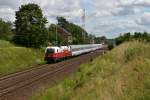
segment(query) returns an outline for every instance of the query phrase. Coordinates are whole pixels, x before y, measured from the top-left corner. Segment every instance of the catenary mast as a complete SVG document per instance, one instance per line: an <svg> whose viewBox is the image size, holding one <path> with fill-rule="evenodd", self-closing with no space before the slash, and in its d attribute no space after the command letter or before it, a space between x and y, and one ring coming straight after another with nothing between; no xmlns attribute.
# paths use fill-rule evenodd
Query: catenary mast
<svg viewBox="0 0 150 100"><path fill-rule="evenodd" d="M85 19L86 21L85 9L83 9L82 16L81 21L82 19L82 28L85 29ZM85 43L85 32L83 30L82 35L84 41Z"/></svg>

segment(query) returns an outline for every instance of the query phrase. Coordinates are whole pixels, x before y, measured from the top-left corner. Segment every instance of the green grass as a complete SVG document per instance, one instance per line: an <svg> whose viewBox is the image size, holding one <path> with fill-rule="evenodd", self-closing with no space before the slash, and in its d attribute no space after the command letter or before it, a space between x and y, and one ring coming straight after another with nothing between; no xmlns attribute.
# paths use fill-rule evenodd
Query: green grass
<svg viewBox="0 0 150 100"><path fill-rule="evenodd" d="M92 62L82 65L78 71L75 74L59 83L52 87L39 93L32 97L32 100L150 100L150 44L145 44L140 42L134 41L136 42L131 42L125 43L117 47L111 51L104 55L99 57Z"/></svg>
<svg viewBox="0 0 150 100"><path fill-rule="evenodd" d="M16 72L22 70L30 68L34 65L44 63L43 58L44 52L42 50L28 49L30 48L20 47L16 46L6 41L0 40L0 76L3 75L4 75Z"/></svg>

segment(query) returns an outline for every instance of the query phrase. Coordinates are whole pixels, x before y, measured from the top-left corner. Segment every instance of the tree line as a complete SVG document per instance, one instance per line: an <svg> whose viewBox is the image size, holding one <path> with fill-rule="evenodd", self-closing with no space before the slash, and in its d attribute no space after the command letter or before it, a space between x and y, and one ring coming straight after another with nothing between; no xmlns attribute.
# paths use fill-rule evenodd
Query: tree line
<svg viewBox="0 0 150 100"><path fill-rule="evenodd" d="M59 26L63 28L69 32L72 33L72 44L86 44L93 43L93 39L95 42L96 43L104 43L102 42L109 44L109 48L113 48L114 44L118 45L126 41L129 41L136 40L149 42L150 40L150 35L146 32L135 32L134 34L128 33L126 33L114 39L108 39L104 36L100 37L95 37L95 36L88 33L81 27L71 22L70 22L63 17L57 17L57 24L52 24L47 27L46 26L47 22L48 23L46 16L45 18L40 7L36 4L31 3L31 4L22 5L16 13L16 19L14 23L3 21L4 20L0 19L0 39L8 40L18 45L29 47L38 48L45 46L47 46L49 42L53 45L56 45L56 28ZM64 40L60 33L57 35L58 41L57 41L59 45L66 45L66 43L63 43Z"/></svg>
<svg viewBox="0 0 150 100"><path fill-rule="evenodd" d="M16 15L15 13L16 18L15 22L13 24L9 22L6 22L1 19L0 22L0 39L10 40L12 42L18 45L24 46L28 47L39 48L43 46L46 46L49 42L53 44L54 45L56 45L56 27L60 26L69 32L72 33L72 44L85 44L90 43L91 39L93 39L94 36L89 34L81 27L75 24L68 21L63 17L57 17L57 24L52 24L47 27L46 26L46 25L48 22L46 18L43 15L41 8L36 4L31 3L31 4L22 5L16 13ZM59 35L58 33L57 38L58 38L57 41L59 45L65 45L67 44L63 43L63 38L60 33ZM14 24L14 27L13 25Z"/></svg>
<svg viewBox="0 0 150 100"><path fill-rule="evenodd" d="M51 24L48 29L49 33L49 41L52 41L52 43L56 43L55 42L56 33L55 35L56 31L56 27L58 27L58 26L63 28L72 34L72 44L86 44L90 43L90 42L92 38L90 37L94 37L93 35L89 34L81 27L75 24L68 21L63 17L57 17L57 22L59 23L55 24ZM61 44L63 44L60 42L63 42L62 38L60 34L58 34L58 43Z"/></svg>
<svg viewBox="0 0 150 100"><path fill-rule="evenodd" d="M123 33L125 34L118 36L120 37L115 38L116 45L118 45L124 42L129 41L138 40L139 41L150 42L150 34L146 32L134 32L132 35L129 31L128 33Z"/></svg>

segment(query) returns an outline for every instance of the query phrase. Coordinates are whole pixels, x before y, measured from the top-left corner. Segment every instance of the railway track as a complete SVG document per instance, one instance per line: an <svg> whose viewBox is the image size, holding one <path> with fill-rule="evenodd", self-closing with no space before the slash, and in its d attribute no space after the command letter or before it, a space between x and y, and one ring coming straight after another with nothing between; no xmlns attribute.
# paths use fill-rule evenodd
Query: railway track
<svg viewBox="0 0 150 100"><path fill-rule="evenodd" d="M81 64L82 63L86 61L88 61L92 58L89 57L95 58L94 57L98 56L97 53L93 53L95 54L90 54L82 55L81 59L80 57L77 57L63 62L61 62L54 64L49 65L47 64L37 67L24 71L20 72L10 75L5 76L0 78L0 100L12 100L10 99L4 99L8 97L7 94L10 94L14 92L14 91L18 91L21 88L23 88L29 85L33 85L32 84L40 81L41 79L41 81L45 78L55 77L55 74L57 77L57 74L64 73L65 71L67 72L68 70L72 70L76 69L76 66Z"/></svg>
<svg viewBox="0 0 150 100"><path fill-rule="evenodd" d="M23 74L29 72L30 72L37 69L41 69L41 67L42 66L42 67L47 66L45 65L41 65L41 66L35 67L34 67L30 69L18 72L14 73L15 74L10 74L5 76L1 76L0 79L0 81L13 77L17 76L18 75Z"/></svg>
<svg viewBox="0 0 150 100"><path fill-rule="evenodd" d="M60 62L56 64L50 64L52 65L47 64L32 68L28 70L23 71L8 75L1 77L0 78L0 92L5 86L5 88L10 86L13 84L16 84L20 82L24 81L24 79L21 79L21 80L14 83L15 82L12 83L11 81L11 85L5 84L5 85L6 85L8 86L1 85L5 82L6 83L6 81L7 81L17 78L21 77L22 78L24 76L26 76L27 80L29 78L33 78L31 76L27 77L27 74L34 73L32 76L35 77L35 76L46 72L45 71L45 69L49 68L47 69L52 69L52 70L62 66L63 65L67 64L69 62L67 61L65 62ZM44 72L42 71L43 69L44 71ZM72 61L74 61L73 59ZM1 91L0 93L1 95ZM39 73L40 72L42 73Z"/></svg>
<svg viewBox="0 0 150 100"><path fill-rule="evenodd" d="M41 75L39 75L31 77L31 79L26 80L22 80L10 85L6 87L1 87L0 90L0 97L1 97L7 93L11 92L16 89L20 88L26 85L30 84L35 81L40 79L48 75L60 72L60 71L64 71L64 69L69 68L67 67L75 65L81 62L78 61L70 64L69 64L61 66L57 67L59 68L56 67L52 70ZM11 78L10 76L9 78ZM5 79L4 80L5 82Z"/></svg>

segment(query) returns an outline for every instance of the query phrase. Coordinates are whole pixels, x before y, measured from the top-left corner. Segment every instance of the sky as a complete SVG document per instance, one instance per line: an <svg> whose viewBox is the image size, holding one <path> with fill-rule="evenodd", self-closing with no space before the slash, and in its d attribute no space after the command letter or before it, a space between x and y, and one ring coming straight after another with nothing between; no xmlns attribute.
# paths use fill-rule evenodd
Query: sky
<svg viewBox="0 0 150 100"><path fill-rule="evenodd" d="M97 36L105 36L108 38L113 38L118 36L122 33L131 32L141 32L146 31L150 33L150 0L0 0L0 18L5 19L3 20L14 22L15 20L15 11L17 11L21 5L31 3L35 3L39 5L42 8L44 16L48 19L49 23L48 24L56 23L56 16L62 16L64 17L71 22L72 22L78 25L82 26L82 23L81 18L83 13L83 9L85 9L86 20L85 21L85 28L87 32Z"/></svg>

